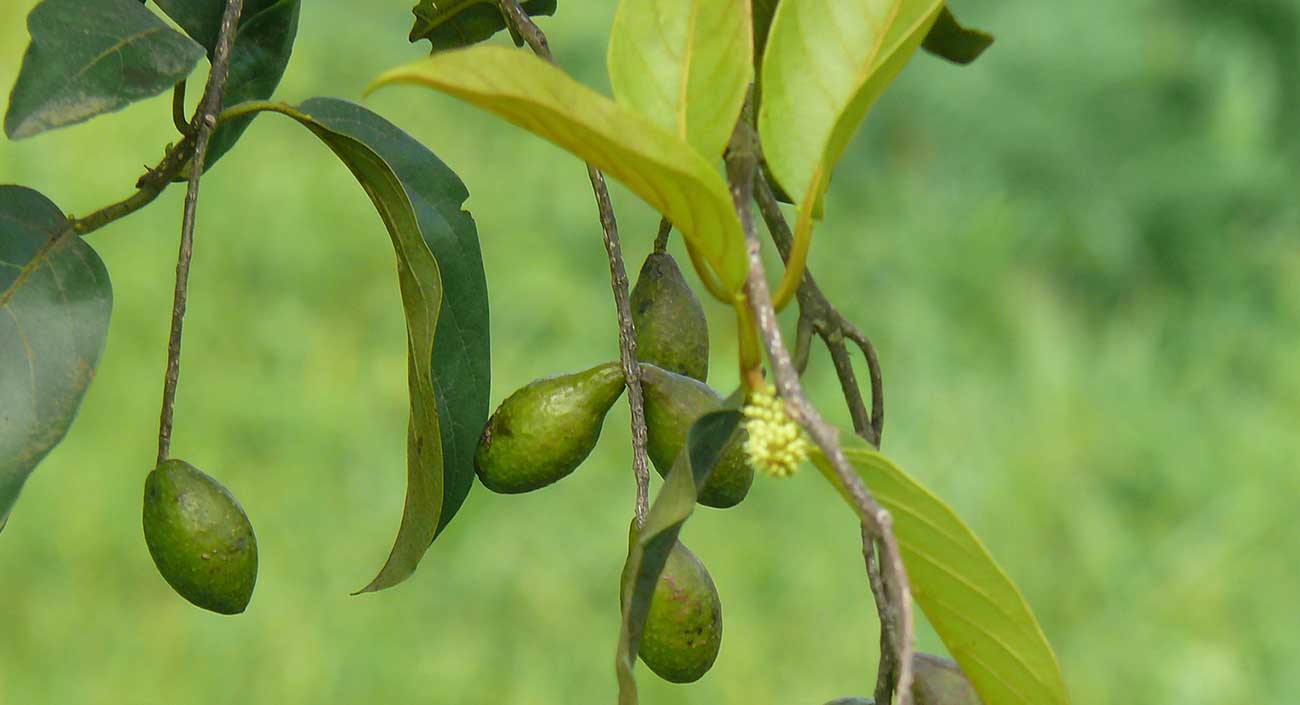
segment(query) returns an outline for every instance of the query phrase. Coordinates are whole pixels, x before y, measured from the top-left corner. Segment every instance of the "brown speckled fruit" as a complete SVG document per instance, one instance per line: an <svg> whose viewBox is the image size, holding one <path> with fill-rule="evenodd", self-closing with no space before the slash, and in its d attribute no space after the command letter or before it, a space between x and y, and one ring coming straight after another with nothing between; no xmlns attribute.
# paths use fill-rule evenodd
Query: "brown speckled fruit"
<svg viewBox="0 0 1300 705"><path fill-rule="evenodd" d="M178 594L197 606L221 614L236 614L245 611L255 587L258 563L256 538L248 518L235 498L217 481L183 460L168 459L150 473L145 482L143 525L147 546L159 572Z"/></svg>
<svg viewBox="0 0 1300 705"><path fill-rule="evenodd" d="M658 676L673 683L688 683L698 680L711 668L719 652L722 636L722 616L720 599L716 587L704 566L691 551L678 541L670 552L653 594L640 641L639 654L642 661Z"/></svg>

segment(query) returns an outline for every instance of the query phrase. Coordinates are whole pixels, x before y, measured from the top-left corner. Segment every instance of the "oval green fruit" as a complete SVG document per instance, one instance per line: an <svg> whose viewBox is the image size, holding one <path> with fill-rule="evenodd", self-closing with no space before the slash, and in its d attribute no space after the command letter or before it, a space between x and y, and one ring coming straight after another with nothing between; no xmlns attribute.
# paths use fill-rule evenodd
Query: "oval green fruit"
<svg viewBox="0 0 1300 705"><path fill-rule="evenodd" d="M641 367L647 429L647 452L660 475L665 477L684 447L689 429L700 416L723 408L723 400L713 389L698 380L644 363ZM741 427L728 442L711 475L699 492L698 501L707 506L725 508L736 505L744 499L753 483L754 471L744 452L745 432Z"/></svg>
<svg viewBox="0 0 1300 705"><path fill-rule="evenodd" d="M607 363L579 373L539 379L518 390L503 401L487 422L476 449L475 466L478 477L489 490L508 494L532 491L556 482L571 473L589 454L597 442L605 416L624 388L625 378L618 363Z"/></svg>
<svg viewBox="0 0 1300 705"><path fill-rule="evenodd" d="M252 527L241 506L225 487L190 464L180 460L168 459L147 476L144 494L143 525L146 544L159 572L178 594L197 606L221 614L237 614L245 611L254 590L258 566L257 543Z"/></svg>
<svg viewBox="0 0 1300 705"><path fill-rule="evenodd" d="M707 321L703 308L684 278L673 257L666 253L651 253L644 262L630 296L630 304L636 335L638 360L702 381L707 381L709 357L709 342Z"/></svg>
<svg viewBox="0 0 1300 705"><path fill-rule="evenodd" d="M644 625L639 646L639 657L655 674L672 683L688 683L698 680L711 668L719 652L722 638L722 616L720 599L716 587L706 569L697 557L678 541L669 553L665 566L657 582Z"/></svg>

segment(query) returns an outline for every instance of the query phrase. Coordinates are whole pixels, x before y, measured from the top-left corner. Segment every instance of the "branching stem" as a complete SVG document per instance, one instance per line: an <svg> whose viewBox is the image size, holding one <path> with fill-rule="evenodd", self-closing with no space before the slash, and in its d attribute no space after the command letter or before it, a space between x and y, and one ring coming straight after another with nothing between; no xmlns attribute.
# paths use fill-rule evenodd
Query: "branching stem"
<svg viewBox="0 0 1300 705"><path fill-rule="evenodd" d="M883 629L898 634L892 645L895 679L898 705L911 705L913 630L910 588L889 513L874 499L848 461L839 444L837 431L823 420L808 399L801 385L798 371L784 342L768 288L752 212L755 182L759 161L758 137L748 116L753 104L746 106L746 114L738 123L726 154L727 173L734 205L746 237L749 265L745 294L758 325L778 389L792 418L799 424L829 462L838 480L852 500L862 521L862 531L880 545L882 589L876 600L884 599L884 605L878 604ZM882 662L882 671L889 665Z"/></svg>
<svg viewBox="0 0 1300 705"><path fill-rule="evenodd" d="M184 206L180 247L177 264L174 298L168 344L168 354L159 427L157 463L161 464L168 457L174 421L175 396L179 375L183 322L187 304L189 270L193 252L193 240L200 183L211 136L217 125L217 116L221 111L222 96L229 72L231 51L236 27L243 9L243 0L227 0L220 24L218 37L212 60L212 67L204 93L190 126L195 136L194 149Z"/></svg>

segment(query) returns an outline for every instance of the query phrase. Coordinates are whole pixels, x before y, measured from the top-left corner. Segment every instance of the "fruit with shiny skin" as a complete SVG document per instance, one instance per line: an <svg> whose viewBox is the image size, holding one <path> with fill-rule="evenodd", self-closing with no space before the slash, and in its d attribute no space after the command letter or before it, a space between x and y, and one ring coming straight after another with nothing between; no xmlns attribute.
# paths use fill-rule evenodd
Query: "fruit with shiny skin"
<svg viewBox="0 0 1300 705"><path fill-rule="evenodd" d="M536 380L518 390L503 401L488 421L478 443L474 461L477 475L484 485L494 492L510 494L532 491L556 482L574 471L589 454L597 442L606 414L623 391L625 379L618 363L606 363L582 372Z"/></svg>
<svg viewBox="0 0 1300 705"><path fill-rule="evenodd" d="M711 577L699 559L681 543L677 541L670 552L656 585L644 624L638 652L641 659L657 676L674 683L689 683L699 679L711 668L719 652L722 638L722 616L720 598Z"/></svg>
<svg viewBox="0 0 1300 705"><path fill-rule="evenodd" d="M257 541L247 515L229 491L216 480L184 461L169 458L147 476L144 493L143 526L147 546L159 572L178 594L197 606L221 614L239 614L247 608L254 589L258 566Z"/></svg>
<svg viewBox="0 0 1300 705"><path fill-rule="evenodd" d="M644 391L648 455L661 476L666 476L684 447L689 429L701 415L723 409L723 400L713 389L700 381L647 364L642 364L642 386ZM744 451L745 431L741 427L727 442L709 478L699 492L698 500L701 504L718 508L732 507L743 500L752 485L754 472Z"/></svg>
<svg viewBox="0 0 1300 705"><path fill-rule="evenodd" d="M647 256L629 297L637 344L637 356L639 360L703 382L707 380L709 357L709 342L707 322L703 308L684 278L673 256L657 252Z"/></svg>

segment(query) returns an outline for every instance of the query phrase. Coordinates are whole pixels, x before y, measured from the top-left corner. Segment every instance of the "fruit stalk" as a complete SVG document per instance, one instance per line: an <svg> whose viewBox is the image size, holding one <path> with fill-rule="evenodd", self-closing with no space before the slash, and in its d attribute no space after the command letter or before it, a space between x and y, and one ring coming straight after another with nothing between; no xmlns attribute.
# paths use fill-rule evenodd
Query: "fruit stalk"
<svg viewBox="0 0 1300 705"><path fill-rule="evenodd" d="M180 247L177 264L174 297L168 345L168 354L159 429L157 463L161 464L168 457L174 421L174 409L176 388L178 383L183 323L187 305L189 268L193 252L193 240L200 182L210 140L216 125L216 116L221 112L222 96L229 72L231 53L236 27L243 9L243 0L227 0L219 29L218 39L213 54L210 75L201 100L191 123L196 138L184 206Z"/></svg>
<svg viewBox="0 0 1300 705"><path fill-rule="evenodd" d="M612 289L617 311L619 334L620 360L626 382L630 409L633 453L633 468L636 484L635 516L638 527L644 523L649 504L649 468L646 449L647 435L640 370L636 354L636 342L629 298L629 286L614 212L603 173L588 163L587 168L598 209L610 268ZM535 54L552 63L556 63L545 35L522 8L518 0L498 0L511 32L523 38Z"/></svg>
<svg viewBox="0 0 1300 705"><path fill-rule="evenodd" d="M757 324L773 370L776 385L789 413L830 462L838 478L852 499L865 529L879 545L886 595L876 595L876 599L888 598L889 606L878 604L883 628L894 630L892 657L897 666L895 686L898 705L911 705L913 621L909 586L889 513L875 501L849 463L838 443L837 431L822 419L805 394L789 351L785 345L768 288L751 207L754 195L754 183L759 161L758 137L749 118L754 106L748 100L726 151L726 170L734 205L746 238L749 269L744 292Z"/></svg>

